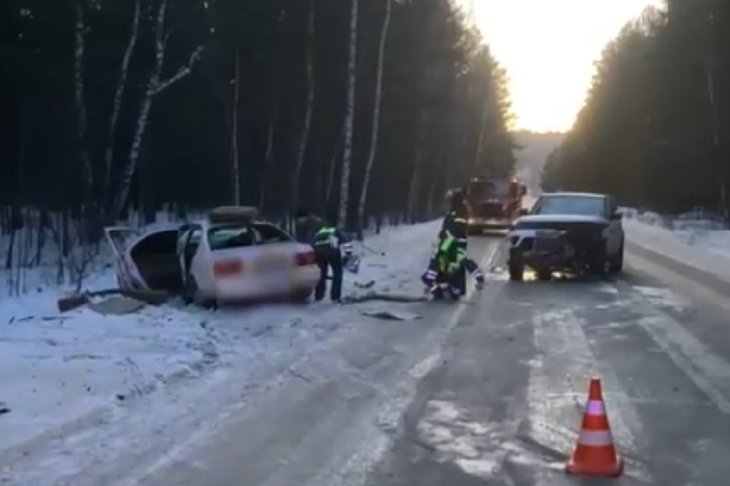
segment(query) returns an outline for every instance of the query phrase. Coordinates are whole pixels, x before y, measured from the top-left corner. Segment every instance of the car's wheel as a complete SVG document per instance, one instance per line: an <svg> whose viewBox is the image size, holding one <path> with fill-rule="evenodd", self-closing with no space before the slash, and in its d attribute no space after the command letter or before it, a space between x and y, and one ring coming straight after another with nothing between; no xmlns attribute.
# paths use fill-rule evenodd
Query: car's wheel
<svg viewBox="0 0 730 486"><path fill-rule="evenodd" d="M313 289L299 289L293 292L291 296L291 301L295 303L304 303L308 301L313 293Z"/></svg>
<svg viewBox="0 0 730 486"><path fill-rule="evenodd" d="M192 276L188 276L185 286L182 293L182 297L185 304L188 305L195 303L195 297L197 293L197 284L195 280Z"/></svg>
<svg viewBox="0 0 730 486"><path fill-rule="evenodd" d="M591 255L589 266L589 270L592 275L598 276L602 276L606 274L609 266L609 262L607 258L606 253L605 244L600 246L592 256Z"/></svg>
<svg viewBox="0 0 730 486"><path fill-rule="evenodd" d="M623 270L624 256L624 244L623 241L617 254L613 259L611 266L611 271L615 273L619 273Z"/></svg>
<svg viewBox="0 0 730 486"><path fill-rule="evenodd" d="M520 263L511 261L508 264L509 276L511 281L522 282L524 277L524 265Z"/></svg>
<svg viewBox="0 0 730 486"><path fill-rule="evenodd" d="M188 304L194 303L206 309L210 309L217 308L217 301L214 299L202 297L199 292L199 288L194 277L190 276L187 281L188 282L183 293L183 298L187 305Z"/></svg>

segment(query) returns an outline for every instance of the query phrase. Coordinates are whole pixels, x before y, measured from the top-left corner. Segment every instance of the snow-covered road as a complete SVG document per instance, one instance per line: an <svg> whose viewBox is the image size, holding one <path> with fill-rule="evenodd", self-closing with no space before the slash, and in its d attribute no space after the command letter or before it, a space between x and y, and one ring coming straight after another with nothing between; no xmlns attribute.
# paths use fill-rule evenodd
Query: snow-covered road
<svg viewBox="0 0 730 486"><path fill-rule="evenodd" d="M682 260L683 252L655 251L640 236L657 232L651 224L628 220L630 240L625 276L612 281L509 284L506 279L501 238L474 238L469 250L489 274L486 289L458 306L430 303L284 306L211 312L172 305L144 311L137 319L100 317L87 310L75 312L62 327L35 318L33 327L9 328L6 348L24 375L30 370L49 391L17 418L11 394L1 397L14 411L0 417L0 433L22 438L25 428L49 434L30 442L19 439L0 456L0 479L18 485L282 485L382 486L458 484L537 485L583 484L565 477L560 468L575 440L588 379L595 372L603 379L614 436L628 463L621 484L716 485L730 472L724 459L730 451L730 438L723 433L730 408L730 330L727 325L728 304L723 284L708 279L705 268L690 273L662 259ZM393 230L368 240L360 275L349 275L348 294L366 292L355 284L376 280L374 290L419 295L418 280L437 230L437 223ZM374 308L397 308L423 317L419 320L392 322L363 317L362 312ZM68 411L96 412L62 429L51 399L60 396ZM34 343L57 339L51 359L37 359ZM2 378L21 391L27 378L3 369ZM130 382L144 390L121 401L114 396ZM141 375L122 363L128 360L146 365ZM99 359L63 359L83 350ZM56 383L60 375L74 385L72 394ZM98 378L90 392L83 387L92 377Z"/></svg>

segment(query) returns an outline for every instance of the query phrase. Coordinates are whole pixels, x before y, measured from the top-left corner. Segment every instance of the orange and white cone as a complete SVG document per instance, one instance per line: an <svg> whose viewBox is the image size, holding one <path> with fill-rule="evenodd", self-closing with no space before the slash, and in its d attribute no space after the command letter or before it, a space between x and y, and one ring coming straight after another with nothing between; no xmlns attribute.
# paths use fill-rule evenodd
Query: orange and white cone
<svg viewBox="0 0 730 486"><path fill-rule="evenodd" d="M582 475L618 477L623 473L623 462L615 449L609 423L602 396L601 381L595 378L591 380L588 400L584 414L581 429L576 447L566 466L566 473Z"/></svg>

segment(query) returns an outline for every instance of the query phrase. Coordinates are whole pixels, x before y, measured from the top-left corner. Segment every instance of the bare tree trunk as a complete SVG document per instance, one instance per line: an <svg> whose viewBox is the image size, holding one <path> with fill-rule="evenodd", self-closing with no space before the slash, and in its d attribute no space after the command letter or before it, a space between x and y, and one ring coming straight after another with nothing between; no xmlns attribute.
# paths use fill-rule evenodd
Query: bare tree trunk
<svg viewBox="0 0 730 486"><path fill-rule="evenodd" d="M357 50L359 6L359 0L351 0L351 8L348 73L347 102L345 139L340 189L339 222L342 226L346 224L348 212L349 192L349 183L351 168L355 111L356 81L357 83Z"/></svg>
<svg viewBox="0 0 730 486"><path fill-rule="evenodd" d="M444 156L446 144L445 138L442 138L439 147L438 158L434 169L436 176L431 178L431 183L428 197L426 213L428 217L435 215L435 211L437 204L437 189L441 181L440 173L444 163Z"/></svg>
<svg viewBox="0 0 730 486"><path fill-rule="evenodd" d="M138 115L134 134L127 163L122 174L121 180L116 192L111 216L117 218L121 215L128 198L133 178L137 168L141 148L147 126L154 97L159 94L191 73L194 66L200 58L202 47L197 47L190 56L187 65L182 67L172 76L165 80L161 79L165 58L167 42L167 37L165 33L165 28L168 0L160 0L155 17L154 56L155 60L148 79Z"/></svg>
<svg viewBox="0 0 730 486"><path fill-rule="evenodd" d="M488 89L485 99L482 113L482 117L480 126L480 130L478 134L478 138L477 149L476 153L473 167L474 171L478 171L483 151L484 138L488 121L488 117L490 104L491 100L491 94Z"/></svg>
<svg viewBox="0 0 730 486"><path fill-rule="evenodd" d="M266 207L266 200L269 170L273 153L273 145L276 125L276 121L278 114L278 108L273 110L269 121L268 128L267 145L265 154L263 172L261 177L259 197L259 210L263 213Z"/></svg>
<svg viewBox="0 0 730 486"><path fill-rule="evenodd" d="M341 145L343 142L345 133L346 125L344 122L342 129L338 136L338 137L333 155L330 161L328 179L325 197L325 206L328 206L331 202L332 195L334 188L335 175L337 164L337 159L340 153Z"/></svg>
<svg viewBox="0 0 730 486"><path fill-rule="evenodd" d="M112 169L113 165L117 126L120 114L127 81L129 68L132 56L137 43L139 31L141 9L140 4L140 0L135 1L135 9L128 41L123 57L120 69L118 82L113 101L112 111L109 124L109 138L107 147L105 152L104 163L105 174L104 185L104 194L106 194L111 186Z"/></svg>
<svg viewBox="0 0 730 486"><path fill-rule="evenodd" d="M43 250L45 246L46 238L46 231L48 223L48 214L44 207L42 208L39 215L37 238L36 255L35 254L34 265L36 266L40 265L42 260Z"/></svg>
<svg viewBox="0 0 730 486"><path fill-rule="evenodd" d="M386 42L388 34L392 10L392 0L385 0L386 4L386 11L383 23L380 39L377 70L371 137L370 149L365 169L363 184L358 209L358 238L362 240L363 236L365 211L372 169L377 152L380 121L380 116L382 96L382 85L384 61Z"/></svg>
<svg viewBox="0 0 730 486"><path fill-rule="evenodd" d="M315 10L314 1L310 0L310 9L308 23L308 43L306 65L307 93L307 101L301 138L297 156L296 164L293 176L291 193L290 214L293 214L299 204L300 182L299 181L307 149L311 128L311 124L315 99L314 62Z"/></svg>
<svg viewBox="0 0 730 486"><path fill-rule="evenodd" d="M414 166L409 185L407 205L407 212L406 216L409 223L415 222L416 216L418 209L418 198L421 188L423 150L422 148L425 134L426 118L424 113L422 112L419 118L418 138L416 142L414 162Z"/></svg>
<svg viewBox="0 0 730 486"><path fill-rule="evenodd" d="M235 70L234 93L234 97L232 109L231 151L231 165L233 186L232 203L237 206L240 205L240 175L239 160L238 137L239 133L238 126L238 116L240 93L240 64L239 47L235 48Z"/></svg>
<svg viewBox="0 0 730 486"><path fill-rule="evenodd" d="M93 175L91 163L87 145L87 113L85 99L85 79L83 70L85 54L85 47L87 28L83 3L83 0L79 0L76 5L75 47L74 50L74 89L77 117L76 137L81 160L81 165L83 176L83 186L84 196L82 202L84 205L93 185Z"/></svg>

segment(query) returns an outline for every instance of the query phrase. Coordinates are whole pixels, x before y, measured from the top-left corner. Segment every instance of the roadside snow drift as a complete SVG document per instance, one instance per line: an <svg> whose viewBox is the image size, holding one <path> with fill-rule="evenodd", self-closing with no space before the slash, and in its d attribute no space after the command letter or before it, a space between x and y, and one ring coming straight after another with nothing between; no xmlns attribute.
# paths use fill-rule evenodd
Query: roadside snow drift
<svg viewBox="0 0 730 486"><path fill-rule="evenodd" d="M624 226L628 237L631 242L654 252L681 262L730 282L730 230L725 229L721 223L707 219L700 219L690 215L674 218L667 217L651 212L640 212L634 209L622 209L625 215Z"/></svg>
<svg viewBox="0 0 730 486"><path fill-rule="evenodd" d="M0 301L0 401L10 411L0 415L0 457L11 462L18 456L40 450L49 439L68 436L103 421L113 420L117 408L145 394L152 400L163 399L173 383L198 376L214 367L226 365L248 370L253 374L291 359L338 329L348 318L357 319L360 312L353 306L333 306L326 302L304 306L285 305L251 308L224 308L215 312L185 306L177 301L158 307L148 306L128 315L103 315L85 307L60 315L56 308L57 291L52 290ZM419 278L433 249L440 222L387 229L355 247L362 260L358 274L345 273L345 296L373 292L393 292L418 295L421 286ZM88 281L95 287L109 287L115 279L108 268Z"/></svg>

